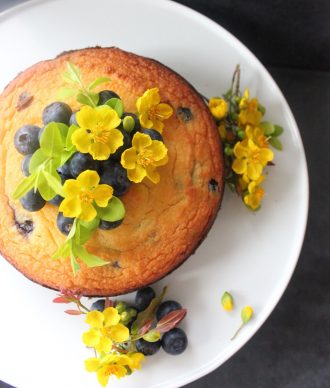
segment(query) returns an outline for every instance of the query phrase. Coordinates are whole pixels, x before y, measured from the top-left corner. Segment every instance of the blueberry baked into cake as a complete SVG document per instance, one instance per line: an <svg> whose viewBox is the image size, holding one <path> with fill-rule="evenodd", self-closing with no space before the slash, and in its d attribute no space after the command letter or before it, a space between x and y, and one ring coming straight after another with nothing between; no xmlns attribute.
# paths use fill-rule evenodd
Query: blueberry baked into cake
<svg viewBox="0 0 330 388"><path fill-rule="evenodd" d="M217 214L223 193L224 164L218 130L205 102L189 83L170 69L155 61L115 48L89 48L61 54L55 59L38 63L21 73L8 85L0 96L0 254L28 278L44 286L59 290L67 290L85 295L116 295L129 292L157 281L176 268L192 254L205 237Z"/></svg>

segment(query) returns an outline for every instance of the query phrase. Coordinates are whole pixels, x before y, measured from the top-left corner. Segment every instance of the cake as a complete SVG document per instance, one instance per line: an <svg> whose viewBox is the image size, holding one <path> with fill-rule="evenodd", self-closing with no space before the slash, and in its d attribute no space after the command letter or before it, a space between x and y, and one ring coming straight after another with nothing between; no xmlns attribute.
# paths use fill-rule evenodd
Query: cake
<svg viewBox="0 0 330 388"><path fill-rule="evenodd" d="M197 91L178 74L156 61L114 48L88 48L64 53L54 59L40 62L19 74L5 89L0 97L0 254L29 279L49 288L73 292L88 296L123 294L140 288L159 280L182 264L196 249L206 236L218 212L222 198L224 167L221 145L217 128L207 106ZM160 181L157 185L147 180L134 185L121 197L126 209L125 217L120 226L112 230L98 229L85 244L89 252L107 261L107 265L91 268L81 262L79 272L73 274L70 262L66 256L55 260L51 257L66 238L55 226L59 208L48 202L40 211L30 212L23 208L19 200L14 200L12 194L23 178L21 167L23 157L15 150L14 139L17 129L27 124L42 127L42 112L46 106L57 100L58 91L66 85L61 75L66 69L67 63L72 63L80 69L86 84L103 75L111 79L97 90L110 89L119 94L127 112L136 112L136 100L148 89L158 88L162 102L172 106L173 115L165 121L162 135L168 151L168 164L158 167ZM81 105L71 96L66 102L76 112Z"/></svg>

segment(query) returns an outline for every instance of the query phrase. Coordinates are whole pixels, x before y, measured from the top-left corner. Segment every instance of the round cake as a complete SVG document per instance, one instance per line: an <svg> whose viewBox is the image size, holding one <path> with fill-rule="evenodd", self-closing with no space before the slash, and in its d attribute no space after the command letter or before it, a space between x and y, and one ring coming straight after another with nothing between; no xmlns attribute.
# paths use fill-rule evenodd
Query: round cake
<svg viewBox="0 0 330 388"><path fill-rule="evenodd" d="M63 53L54 59L38 63L18 75L5 89L0 98L0 253L18 270L31 280L50 288L83 294L87 296L123 294L153 283L172 271L191 255L206 236L218 212L223 192L224 164L218 130L205 102L189 83L173 71L156 61L114 48L89 48ZM158 88L161 100L172 107L173 114L165 123L162 135L168 151L168 164L158 167L160 181L157 185L147 180L133 185L121 198L127 213L121 225L113 230L98 229L86 244L88 251L108 262L107 265L91 268L81 262L79 272L73 274L70 261L67 257L54 260L53 255L66 238L55 225L59 208L48 202L40 211L30 212L24 209L19 200L13 200L12 194L23 178L21 167L23 156L18 153L14 144L15 132L21 127L28 124L42 127L42 113L45 107L58 99L58 91L67 85L61 76L65 71L68 62L79 68L86 85L102 75L111 79L97 90L110 89L119 94L127 112L136 112L136 100L148 89ZM81 105L71 96L66 102L76 112Z"/></svg>

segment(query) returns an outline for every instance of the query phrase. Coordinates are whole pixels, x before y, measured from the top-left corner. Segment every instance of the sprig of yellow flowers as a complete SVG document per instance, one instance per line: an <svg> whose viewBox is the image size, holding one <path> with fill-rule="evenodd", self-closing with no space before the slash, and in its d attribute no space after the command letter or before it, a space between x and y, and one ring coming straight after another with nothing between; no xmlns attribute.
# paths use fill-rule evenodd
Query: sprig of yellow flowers
<svg viewBox="0 0 330 388"><path fill-rule="evenodd" d="M226 166L225 178L227 185L241 196L246 206L252 210L256 210L260 208L265 192L261 185L265 178L265 167L273 164L274 154L270 146L282 151L282 144L278 138L283 132L283 128L266 121L262 121L266 109L262 106L257 98L250 98L249 90L247 88L243 94L240 91L240 67L237 65L233 77L231 87L222 97L214 97L209 100L208 105L211 112L216 121L223 144Z"/></svg>

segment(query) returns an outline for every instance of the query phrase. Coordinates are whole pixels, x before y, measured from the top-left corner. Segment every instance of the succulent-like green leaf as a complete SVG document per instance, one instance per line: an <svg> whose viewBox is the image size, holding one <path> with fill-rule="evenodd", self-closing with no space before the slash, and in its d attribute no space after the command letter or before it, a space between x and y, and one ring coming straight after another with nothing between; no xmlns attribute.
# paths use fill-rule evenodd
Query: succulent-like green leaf
<svg viewBox="0 0 330 388"><path fill-rule="evenodd" d="M106 221L111 222L117 221L123 219L125 215L125 208L123 202L118 198L114 196L113 196L109 202L108 206L104 208L98 207L98 214L101 219Z"/></svg>

